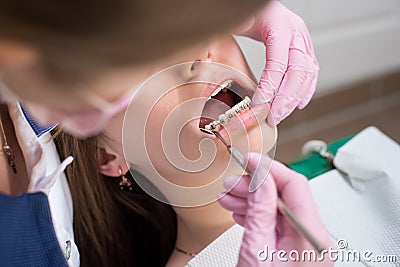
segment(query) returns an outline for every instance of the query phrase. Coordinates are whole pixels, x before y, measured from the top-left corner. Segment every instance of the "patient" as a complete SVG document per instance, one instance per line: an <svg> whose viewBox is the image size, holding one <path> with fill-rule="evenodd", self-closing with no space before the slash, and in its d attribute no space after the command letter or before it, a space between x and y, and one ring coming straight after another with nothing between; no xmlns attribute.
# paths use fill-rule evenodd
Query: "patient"
<svg viewBox="0 0 400 267"><path fill-rule="evenodd" d="M75 157L75 161L67 172L75 208L75 232L82 259L82 265L92 265L93 261L99 265L106 265L118 260L119 255L127 260L111 265L151 266L184 266L201 251L235 224L231 213L224 209L215 201L217 193L224 191L221 179L211 190L200 195L181 194L160 182L159 176L176 185L190 188L207 186L218 178L222 178L241 173L241 169L236 163L231 161L225 147L214 137L198 130L213 121L216 115L227 110L226 106L203 101L191 106L191 112L197 113L196 119L179 126L179 138L171 135L162 140L163 132L173 131L176 124L169 125L165 123L172 111L186 101L205 96L201 90L196 90L197 84L189 84L175 89L162 96L150 112L148 118L140 110L148 99L145 92L140 99L134 100L131 111L136 115L125 122L124 133L128 142L124 142L124 152L122 145L122 129L124 113L118 114L110 123L101 137L80 141L63 134L57 135L58 147L64 157L72 153ZM246 115L240 127L227 125L221 132L236 147L243 153L252 151L266 154L276 142L276 129L270 127L265 123L261 124L250 115ZM255 81L238 45L230 36L211 45L200 55L188 60L209 60L225 64L236 68ZM183 156L195 163L199 157L211 154L216 156L205 168L199 168L195 171L188 171L171 164L171 158L165 155L165 144L178 142ZM151 198L131 179L122 181L128 174L127 161L130 167L150 180L160 192L156 197L163 196L163 200L173 206L173 211L169 206ZM243 88L238 81L233 81L234 86L239 87L241 97L225 92L215 98L230 105L242 101L245 95L251 97L254 89ZM178 112L173 121L179 121L181 117L187 116L186 112ZM138 249L143 242L147 242L147 251ZM144 130L140 127L142 119L148 119ZM212 142L199 146L202 141L211 138ZM120 208L124 212L116 212L114 208ZM132 244L127 251L124 244ZM93 175L98 171L104 176ZM141 145L144 133L145 145ZM110 234L104 232L109 226ZM135 227L143 231L135 232ZM91 156L90 148L94 149ZM104 247L107 252L102 254ZM150 227L145 226L149 221Z"/></svg>

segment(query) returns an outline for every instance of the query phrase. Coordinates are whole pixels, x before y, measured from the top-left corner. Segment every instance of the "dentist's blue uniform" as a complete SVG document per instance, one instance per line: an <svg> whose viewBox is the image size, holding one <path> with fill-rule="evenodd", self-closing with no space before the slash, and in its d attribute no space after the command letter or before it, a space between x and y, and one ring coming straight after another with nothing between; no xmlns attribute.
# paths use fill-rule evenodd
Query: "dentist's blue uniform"
<svg viewBox="0 0 400 267"><path fill-rule="evenodd" d="M40 192L35 193L29 193L16 197L12 197L0 194L0 266L4 267L25 266L38 266L42 267L51 266L68 266L65 254L60 248L54 228L53 224L47 194ZM53 127L43 127L32 120L26 112L24 112L27 119L37 136L39 136L49 131Z"/></svg>

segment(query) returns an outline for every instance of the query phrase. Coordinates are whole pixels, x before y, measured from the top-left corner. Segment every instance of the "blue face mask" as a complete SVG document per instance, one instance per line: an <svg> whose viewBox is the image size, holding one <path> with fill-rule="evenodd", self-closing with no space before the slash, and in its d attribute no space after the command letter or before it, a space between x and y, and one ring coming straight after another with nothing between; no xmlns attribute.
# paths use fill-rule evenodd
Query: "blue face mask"
<svg viewBox="0 0 400 267"><path fill-rule="evenodd" d="M1 266L5 267L18 266L68 266L66 258L60 247L54 230L47 196L43 192L26 194L16 197L7 196L0 194L0 252Z"/></svg>

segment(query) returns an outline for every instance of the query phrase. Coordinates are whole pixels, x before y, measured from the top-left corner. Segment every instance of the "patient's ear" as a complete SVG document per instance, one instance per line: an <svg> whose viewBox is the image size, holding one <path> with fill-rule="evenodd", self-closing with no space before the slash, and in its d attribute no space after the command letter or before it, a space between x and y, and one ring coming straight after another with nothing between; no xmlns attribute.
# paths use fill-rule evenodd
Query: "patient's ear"
<svg viewBox="0 0 400 267"><path fill-rule="evenodd" d="M105 148L98 148L98 152L97 150L98 156L99 166L100 172L104 175L110 176L112 177L116 177L120 176L119 168L122 168L119 163L116 155L113 154L108 152Z"/></svg>

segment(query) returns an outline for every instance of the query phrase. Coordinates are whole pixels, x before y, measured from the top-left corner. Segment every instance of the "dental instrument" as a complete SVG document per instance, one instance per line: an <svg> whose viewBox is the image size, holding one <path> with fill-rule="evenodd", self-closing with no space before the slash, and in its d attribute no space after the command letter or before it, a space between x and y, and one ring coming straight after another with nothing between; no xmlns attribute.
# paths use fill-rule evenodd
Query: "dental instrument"
<svg viewBox="0 0 400 267"><path fill-rule="evenodd" d="M311 245L320 253L327 250L315 237L300 221L297 217L283 201L279 196L278 198L278 208L281 214L285 216L300 235L310 242ZM248 166L245 164L243 155L234 147L228 144L226 140L216 131L210 131L206 129L199 129L205 132L211 134L217 137L223 144L227 149L237 163L250 175L255 171L253 170L249 170ZM249 190L250 193L256 191L250 189L250 185Z"/></svg>

